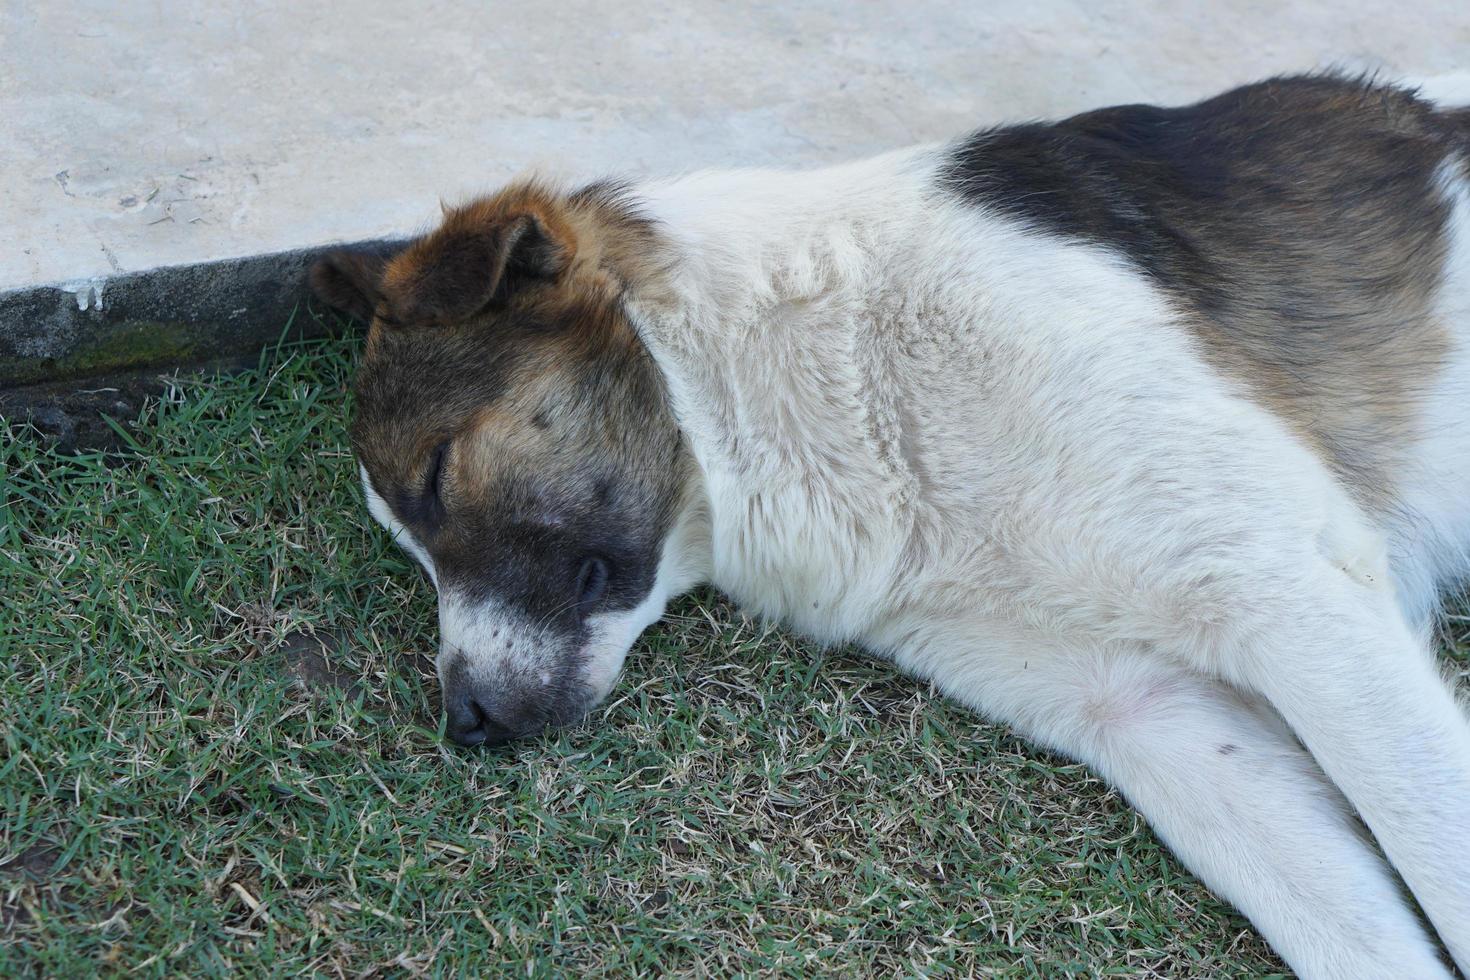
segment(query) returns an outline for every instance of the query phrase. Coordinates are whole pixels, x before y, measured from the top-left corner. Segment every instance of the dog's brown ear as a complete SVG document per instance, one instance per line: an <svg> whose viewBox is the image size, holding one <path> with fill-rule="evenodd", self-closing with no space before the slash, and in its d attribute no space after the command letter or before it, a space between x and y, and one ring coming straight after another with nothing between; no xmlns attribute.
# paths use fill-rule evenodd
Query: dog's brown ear
<svg viewBox="0 0 1470 980"><path fill-rule="evenodd" d="M358 250L339 250L327 254L312 265L309 274L309 284L314 294L327 305L347 313L365 322L371 322L381 294L381 285L386 259L382 254Z"/></svg>
<svg viewBox="0 0 1470 980"><path fill-rule="evenodd" d="M476 214L474 207L451 213L442 229L418 241L389 267L384 285L390 319L401 325L427 325L459 322L507 299L530 283L554 281L570 261L571 247L569 236L555 234L539 216L529 213L493 216Z"/></svg>

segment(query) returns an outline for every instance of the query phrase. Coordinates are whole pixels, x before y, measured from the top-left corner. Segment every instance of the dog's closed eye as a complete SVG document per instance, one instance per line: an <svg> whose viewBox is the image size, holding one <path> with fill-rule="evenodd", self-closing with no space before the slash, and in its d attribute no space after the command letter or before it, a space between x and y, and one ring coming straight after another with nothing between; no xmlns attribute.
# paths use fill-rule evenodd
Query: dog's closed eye
<svg viewBox="0 0 1470 980"><path fill-rule="evenodd" d="M442 484L444 465L451 444L447 440L437 446L431 458L423 494L426 500L436 505L442 505Z"/></svg>

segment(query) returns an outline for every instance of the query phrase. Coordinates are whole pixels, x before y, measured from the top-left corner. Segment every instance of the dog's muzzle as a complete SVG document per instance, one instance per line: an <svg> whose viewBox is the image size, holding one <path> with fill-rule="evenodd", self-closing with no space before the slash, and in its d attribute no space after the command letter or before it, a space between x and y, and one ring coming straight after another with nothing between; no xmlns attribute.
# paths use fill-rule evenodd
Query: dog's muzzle
<svg viewBox="0 0 1470 980"><path fill-rule="evenodd" d="M440 673L447 737L461 746L497 746L582 717L588 707L587 698L577 685L562 682L548 672L501 668L487 675L470 669L470 660L461 652L453 651L442 655Z"/></svg>

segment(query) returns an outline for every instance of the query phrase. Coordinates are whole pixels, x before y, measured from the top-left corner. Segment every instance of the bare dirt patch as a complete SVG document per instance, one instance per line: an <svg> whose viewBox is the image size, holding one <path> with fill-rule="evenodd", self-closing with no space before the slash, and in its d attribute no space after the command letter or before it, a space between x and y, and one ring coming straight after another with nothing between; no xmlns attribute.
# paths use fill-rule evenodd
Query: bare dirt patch
<svg viewBox="0 0 1470 980"><path fill-rule="evenodd" d="M282 648L288 674L307 689L335 688L353 696L359 694L362 689L355 676L333 666L332 659L344 649L345 641L341 636L312 634L308 632L296 632L286 638Z"/></svg>
<svg viewBox="0 0 1470 980"><path fill-rule="evenodd" d="M0 862L0 932L8 932L16 925L26 923L32 917L20 899L28 884L39 884L48 881L62 853L60 849L47 843L37 843L23 850L19 854Z"/></svg>
<svg viewBox="0 0 1470 980"><path fill-rule="evenodd" d="M18 855L0 863L0 874L23 875L29 876L33 880L46 880L62 854L59 848L45 843L38 843L21 851Z"/></svg>

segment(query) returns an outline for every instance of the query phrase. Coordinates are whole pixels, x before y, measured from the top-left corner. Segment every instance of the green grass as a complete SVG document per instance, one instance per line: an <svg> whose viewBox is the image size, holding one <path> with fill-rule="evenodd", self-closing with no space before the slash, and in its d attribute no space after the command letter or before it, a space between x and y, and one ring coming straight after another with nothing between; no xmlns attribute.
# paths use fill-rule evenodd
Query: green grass
<svg viewBox="0 0 1470 980"><path fill-rule="evenodd" d="M1041 752L854 652L822 652L742 617L714 593L690 597L641 642L613 699L585 724L493 753L456 752L439 741L432 589L364 514L344 430L354 340L280 349L257 372L178 382L129 429L135 453L58 457L18 428L0 447L0 702L0 974L213 973L624 975L643 972L890 975L1264 976L1284 969L1243 921L1187 874L1118 797L1080 767Z"/></svg>

